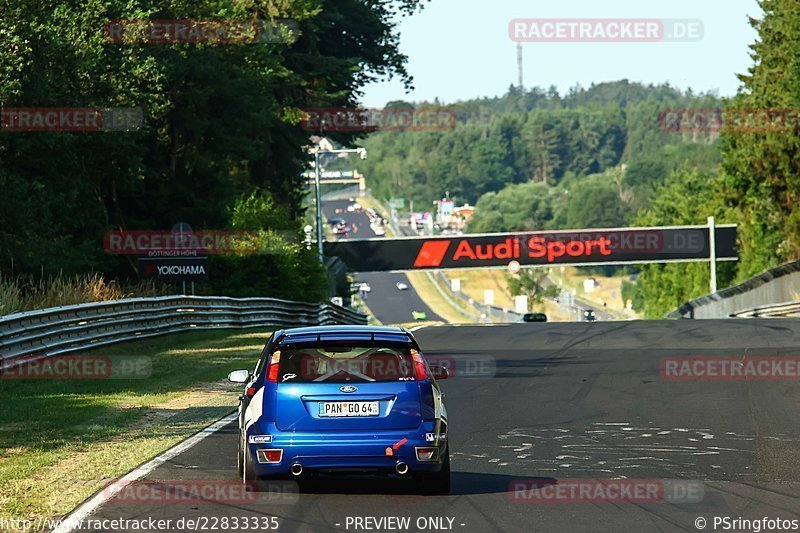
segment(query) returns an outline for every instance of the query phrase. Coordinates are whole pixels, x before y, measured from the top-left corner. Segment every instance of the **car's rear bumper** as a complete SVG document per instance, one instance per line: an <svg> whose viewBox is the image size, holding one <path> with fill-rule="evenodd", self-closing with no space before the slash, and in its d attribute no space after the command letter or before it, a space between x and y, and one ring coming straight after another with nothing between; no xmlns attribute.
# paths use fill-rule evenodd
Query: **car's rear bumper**
<svg viewBox="0 0 800 533"><path fill-rule="evenodd" d="M394 472L399 461L408 464L408 474L438 472L441 468L447 441L446 436L436 432L435 422L426 422L413 430L352 431L346 432L291 432L278 430L273 423L265 427L255 423L248 432L248 436L253 435L271 435L271 443L247 444L247 450L251 455L253 468L257 476L289 474L292 465L298 463L303 466L303 472L346 470L361 471ZM258 462L258 450L282 450L281 461L276 463ZM419 447L436 447L439 451L435 461L419 461L415 450Z"/></svg>

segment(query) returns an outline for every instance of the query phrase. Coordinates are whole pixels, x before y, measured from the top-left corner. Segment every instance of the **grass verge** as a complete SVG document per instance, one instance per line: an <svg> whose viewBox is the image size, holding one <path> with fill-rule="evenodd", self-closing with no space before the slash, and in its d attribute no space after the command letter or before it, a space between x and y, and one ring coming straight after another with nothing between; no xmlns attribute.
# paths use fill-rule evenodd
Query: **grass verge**
<svg viewBox="0 0 800 533"><path fill-rule="evenodd" d="M515 305L509 290L507 281L504 275L505 270L497 269L462 269L445 271L445 275L450 279L461 279L461 290L468 296L479 302L484 302L484 291L490 289L494 291L494 301L495 305L513 310Z"/></svg>
<svg viewBox="0 0 800 533"><path fill-rule="evenodd" d="M605 276L585 274L575 267L565 267L563 273L558 269L553 269L552 278L562 286L575 291L575 295L598 308L603 308L606 303L605 310L620 318L638 318L637 313L626 309L622 296L621 285L626 276L605 277ZM585 292L583 282L590 277L595 278L599 284L593 292Z"/></svg>
<svg viewBox="0 0 800 533"><path fill-rule="evenodd" d="M431 309L435 313L444 320L449 323L473 323L477 321L475 317L470 316L462 312L447 301L436 288L428 277L425 272L408 272L407 276L414 288L421 298Z"/></svg>
<svg viewBox="0 0 800 533"><path fill-rule="evenodd" d="M92 274L72 276L59 275L46 278L20 277L7 277L0 274L0 316L24 311L91 302L99 302L134 297L142 297L163 296L169 294L169 287L149 282L143 282L121 285L115 281L107 281L101 274Z"/></svg>
<svg viewBox="0 0 800 533"><path fill-rule="evenodd" d="M111 481L147 461L220 418L236 410L238 386L227 382L226 377L231 370L253 367L270 332L223 330L207 332L194 332L126 343L87 352L112 358L136 356L147 357L152 364L152 375L144 379L0 380L0 487L0 516L35 520L63 516Z"/></svg>

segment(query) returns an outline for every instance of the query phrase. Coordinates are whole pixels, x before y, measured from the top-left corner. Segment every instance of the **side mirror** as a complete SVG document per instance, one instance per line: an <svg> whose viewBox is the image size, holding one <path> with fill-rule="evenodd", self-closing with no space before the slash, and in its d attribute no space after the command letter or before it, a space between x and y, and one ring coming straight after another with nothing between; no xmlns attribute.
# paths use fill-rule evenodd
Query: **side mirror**
<svg viewBox="0 0 800 533"><path fill-rule="evenodd" d="M435 365L431 367L432 376L436 380L449 379L449 372L447 368L443 366L439 365Z"/></svg>
<svg viewBox="0 0 800 533"><path fill-rule="evenodd" d="M250 378L250 372L247 370L235 370L228 375L228 381L235 383L247 383Z"/></svg>

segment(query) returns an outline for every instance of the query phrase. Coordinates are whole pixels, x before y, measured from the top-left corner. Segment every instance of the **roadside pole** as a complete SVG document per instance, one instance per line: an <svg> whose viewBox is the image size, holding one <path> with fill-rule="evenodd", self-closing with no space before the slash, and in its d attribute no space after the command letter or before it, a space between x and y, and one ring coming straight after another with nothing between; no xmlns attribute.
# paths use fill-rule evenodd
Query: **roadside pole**
<svg viewBox="0 0 800 533"><path fill-rule="evenodd" d="M323 247L323 240L322 217L321 204L320 181L320 169L319 146L315 152L315 184L316 206L316 227L317 239L318 257L320 264L324 264Z"/></svg>
<svg viewBox="0 0 800 533"><path fill-rule="evenodd" d="M715 223L713 215L708 217L709 235L710 261L710 293L712 294L717 292L716 263L716 253L715 230Z"/></svg>

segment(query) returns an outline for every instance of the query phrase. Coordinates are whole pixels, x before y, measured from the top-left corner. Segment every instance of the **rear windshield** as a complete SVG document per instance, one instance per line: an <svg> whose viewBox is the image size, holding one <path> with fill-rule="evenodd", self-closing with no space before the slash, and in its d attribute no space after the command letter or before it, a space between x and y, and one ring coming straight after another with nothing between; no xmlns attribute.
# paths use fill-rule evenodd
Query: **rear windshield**
<svg viewBox="0 0 800 533"><path fill-rule="evenodd" d="M362 382L414 381L414 369L413 360L409 349L396 347L328 346L324 347L281 349L278 379L278 383L336 382L334 383Z"/></svg>

